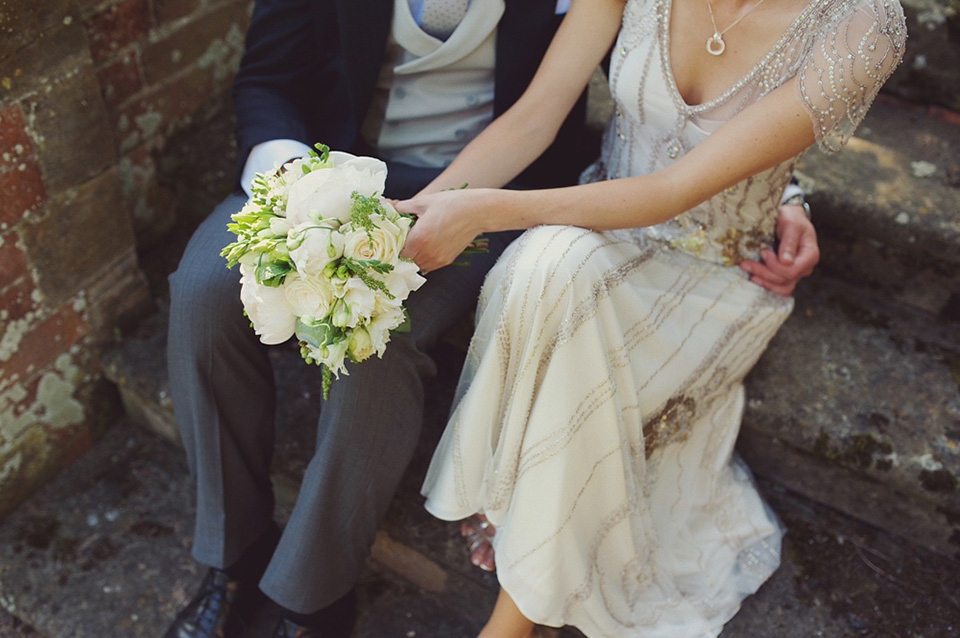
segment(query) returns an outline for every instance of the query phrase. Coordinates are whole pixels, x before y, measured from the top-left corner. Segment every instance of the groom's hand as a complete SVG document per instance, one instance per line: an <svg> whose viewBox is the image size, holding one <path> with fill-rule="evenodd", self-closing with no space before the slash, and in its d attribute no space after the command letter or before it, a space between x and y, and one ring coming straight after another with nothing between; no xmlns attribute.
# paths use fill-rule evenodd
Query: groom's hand
<svg viewBox="0 0 960 638"><path fill-rule="evenodd" d="M815 229L802 206L796 205L786 205L780 207L776 231L779 242L778 251L765 250L761 252L761 261L744 260L739 266L750 275L751 281L777 294L785 296L791 295L800 279L812 273L813 269L819 261L820 255Z"/></svg>

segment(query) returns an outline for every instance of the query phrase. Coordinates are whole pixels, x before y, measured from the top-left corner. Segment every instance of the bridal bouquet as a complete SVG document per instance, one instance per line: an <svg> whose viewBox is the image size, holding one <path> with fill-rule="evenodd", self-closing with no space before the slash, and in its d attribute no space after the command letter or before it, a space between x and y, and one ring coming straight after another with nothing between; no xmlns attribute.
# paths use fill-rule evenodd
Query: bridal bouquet
<svg viewBox="0 0 960 638"><path fill-rule="evenodd" d="M328 394L333 377L345 372L345 361L361 362L375 353L381 357L392 332L405 324L404 299L425 282L414 262L399 257L413 219L396 211L382 196L387 166L380 160L333 151L318 143L316 152L255 178L251 198L227 226L238 238L221 251L230 266L240 263L241 301L256 333L264 344L280 344L296 334L304 361L322 366L324 399Z"/></svg>

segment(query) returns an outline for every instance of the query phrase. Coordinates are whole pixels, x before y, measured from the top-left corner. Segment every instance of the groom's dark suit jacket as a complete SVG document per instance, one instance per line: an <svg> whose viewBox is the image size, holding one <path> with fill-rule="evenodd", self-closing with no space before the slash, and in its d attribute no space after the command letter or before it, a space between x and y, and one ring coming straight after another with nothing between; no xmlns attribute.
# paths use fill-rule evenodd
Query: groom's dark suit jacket
<svg viewBox="0 0 960 638"><path fill-rule="evenodd" d="M309 145L322 141L333 149L359 152L359 131L369 106L382 62L390 28L394 0L265 0L257 2L247 36L246 49L234 87L240 167L255 144L272 139L287 138L299 140ZM556 0L505 0L505 11L497 29L494 112L497 116L514 103L530 82L562 17L555 15ZM595 157L595 149L584 151L583 125L586 101L583 96L560 132L555 143L517 181L530 187L574 184L579 171Z"/></svg>

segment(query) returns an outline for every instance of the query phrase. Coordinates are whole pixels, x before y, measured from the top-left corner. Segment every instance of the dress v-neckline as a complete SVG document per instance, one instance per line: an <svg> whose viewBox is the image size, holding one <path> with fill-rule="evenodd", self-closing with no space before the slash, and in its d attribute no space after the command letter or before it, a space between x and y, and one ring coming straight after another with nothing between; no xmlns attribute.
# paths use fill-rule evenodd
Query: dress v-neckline
<svg viewBox="0 0 960 638"><path fill-rule="evenodd" d="M658 0L663 8L663 18L659 21L660 37L660 50L661 63L666 82L676 101L687 111L691 113L710 110L726 101L750 81L782 48L792 37L798 26L823 0L813 0L804 7L765 55L742 77L730 87L717 96L699 104L692 105L688 103L679 90L673 70L670 49L670 35L672 16L673 0Z"/></svg>

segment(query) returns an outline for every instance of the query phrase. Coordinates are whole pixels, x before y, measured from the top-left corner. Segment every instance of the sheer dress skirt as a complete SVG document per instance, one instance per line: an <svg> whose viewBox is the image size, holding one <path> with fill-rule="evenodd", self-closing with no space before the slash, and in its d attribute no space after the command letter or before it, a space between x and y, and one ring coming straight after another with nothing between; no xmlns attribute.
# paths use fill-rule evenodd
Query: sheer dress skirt
<svg viewBox="0 0 960 638"><path fill-rule="evenodd" d="M792 300L778 297L749 282L737 268L725 268L664 247L638 231L597 232L566 226L543 226L528 231L509 248L488 276L481 297L476 329L457 393L456 406L422 487L428 510L441 519L456 520L481 511L498 527L494 540L498 579L528 618L545 625L573 624L590 636L687 637L713 636L778 565L781 528L758 494L747 470L732 453L744 404L742 381L792 308Z"/></svg>

